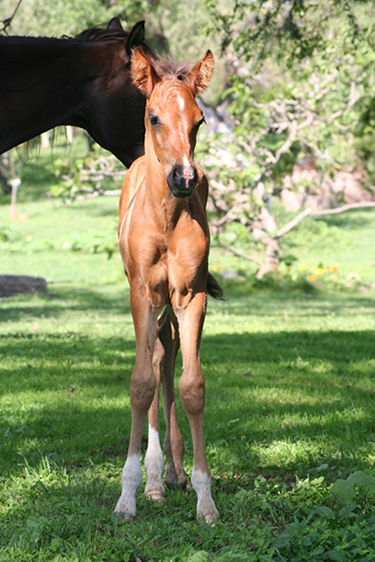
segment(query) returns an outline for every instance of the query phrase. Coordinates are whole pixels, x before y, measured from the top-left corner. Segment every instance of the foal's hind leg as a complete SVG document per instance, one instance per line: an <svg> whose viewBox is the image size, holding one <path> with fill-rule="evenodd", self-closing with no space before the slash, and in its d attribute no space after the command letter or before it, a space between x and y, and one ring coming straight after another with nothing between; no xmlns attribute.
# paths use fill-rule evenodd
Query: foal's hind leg
<svg viewBox="0 0 375 562"><path fill-rule="evenodd" d="M127 520L133 518L136 513L136 504L135 497L136 491L142 481L142 473L140 461L140 452L143 429L147 414L154 397L156 386L156 379L153 371L152 358L156 335L156 326L158 311L149 306L149 302L144 287L139 283L136 287L132 284L131 291L131 307L136 337L136 354L135 365L130 384L130 398L132 419L130 440L127 459L122 474L122 493L115 509L115 513L122 516Z"/></svg>
<svg viewBox="0 0 375 562"><path fill-rule="evenodd" d="M159 394L163 368L164 366L164 349L162 344L159 339L156 339L153 357L153 369L156 379L156 389L152 403L148 413L148 445L145 460L145 469L147 476L147 482L145 492L146 496L157 501L165 498L165 490L162 478L164 473L164 456L160 445L158 424L159 408Z"/></svg>
<svg viewBox="0 0 375 562"><path fill-rule="evenodd" d="M160 322L159 337L164 349L164 367L162 371L164 414L166 422L166 433L164 441L164 450L166 454L168 463L165 481L167 485L185 487L187 479L183 466L184 444L178 423L175 404L174 381L175 360L179 347L179 342L178 325L176 317L170 307L167 308Z"/></svg>

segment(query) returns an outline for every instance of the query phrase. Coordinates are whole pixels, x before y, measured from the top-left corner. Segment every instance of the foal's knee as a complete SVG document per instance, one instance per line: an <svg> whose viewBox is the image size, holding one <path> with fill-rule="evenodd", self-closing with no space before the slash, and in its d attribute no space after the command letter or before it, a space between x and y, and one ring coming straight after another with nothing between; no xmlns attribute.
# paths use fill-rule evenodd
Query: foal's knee
<svg viewBox="0 0 375 562"><path fill-rule="evenodd" d="M184 407L187 413L192 415L202 413L204 409L205 395L205 384L204 379L201 373L190 377L188 374L183 374L179 384L181 399Z"/></svg>
<svg viewBox="0 0 375 562"><path fill-rule="evenodd" d="M155 392L157 384L156 378L153 372L151 371L140 374L134 372L131 378L130 385L130 400L132 408L139 410L148 410L151 405Z"/></svg>

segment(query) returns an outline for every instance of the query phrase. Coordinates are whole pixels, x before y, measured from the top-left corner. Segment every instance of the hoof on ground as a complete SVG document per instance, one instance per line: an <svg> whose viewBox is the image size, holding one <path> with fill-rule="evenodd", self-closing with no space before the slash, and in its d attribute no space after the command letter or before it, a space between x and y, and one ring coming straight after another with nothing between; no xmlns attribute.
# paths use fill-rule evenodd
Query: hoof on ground
<svg viewBox="0 0 375 562"><path fill-rule="evenodd" d="M172 468L169 464L167 471L165 479L165 484L170 488L176 488L176 487L180 488L185 489L187 484L187 478L186 474L183 470L177 473L174 467Z"/></svg>
<svg viewBox="0 0 375 562"><path fill-rule="evenodd" d="M219 514L217 513L213 515L208 515L204 516L201 518L201 522L203 522L209 526L212 527L214 527L220 518Z"/></svg>
<svg viewBox="0 0 375 562"><path fill-rule="evenodd" d="M147 498L157 502L161 502L165 500L165 495L163 492L156 490L154 491L149 491L145 492L145 497L147 497Z"/></svg>
<svg viewBox="0 0 375 562"><path fill-rule="evenodd" d="M123 522L128 523L135 519L135 515L129 514L131 513L121 512L114 512L116 518L119 522Z"/></svg>

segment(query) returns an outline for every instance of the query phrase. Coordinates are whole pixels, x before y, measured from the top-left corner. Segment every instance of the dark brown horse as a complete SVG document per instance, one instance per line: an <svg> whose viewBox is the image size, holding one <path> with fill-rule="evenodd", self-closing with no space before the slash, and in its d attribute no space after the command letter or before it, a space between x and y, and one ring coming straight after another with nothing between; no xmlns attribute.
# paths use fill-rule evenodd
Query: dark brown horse
<svg viewBox="0 0 375 562"><path fill-rule="evenodd" d="M208 194L207 180L202 170L194 161L194 150L198 128L205 119L194 97L206 88L212 76L214 61L210 50L191 70L155 60L138 47L132 56L132 71L134 82L147 97L146 114L145 156L133 163L125 178L120 201L119 246L131 291L130 301L136 337L136 361L130 384L132 423L128 454L122 477L122 493L114 512L129 520L136 514L135 493L142 480L140 457L141 436L148 412L149 418L149 438L145 464L147 476L146 496L158 500L164 497L164 460L159 441L158 418L159 386L163 384L164 411L167 429L164 445L168 463L166 481L170 485L185 485L186 477L182 464L184 447L176 416L173 381L175 357L180 344L183 358L183 372L179 385L183 405L189 419L193 443L194 460L191 481L197 496L197 518L211 522L217 519L218 513L211 495L211 477L205 454L203 431L203 416L205 397L204 382L200 362L200 343L206 308L207 291L217 297L219 288L208 272L209 232L205 208Z"/></svg>
<svg viewBox="0 0 375 562"><path fill-rule="evenodd" d="M144 22L138 22L129 33L124 31L118 18L113 18L105 29L94 29L83 32L74 38L64 39L21 37L0 37L0 154L13 147L59 125L71 125L83 128L102 146L114 154L127 167L143 153L145 97L132 82L130 68L131 52L137 45L144 45Z"/></svg>

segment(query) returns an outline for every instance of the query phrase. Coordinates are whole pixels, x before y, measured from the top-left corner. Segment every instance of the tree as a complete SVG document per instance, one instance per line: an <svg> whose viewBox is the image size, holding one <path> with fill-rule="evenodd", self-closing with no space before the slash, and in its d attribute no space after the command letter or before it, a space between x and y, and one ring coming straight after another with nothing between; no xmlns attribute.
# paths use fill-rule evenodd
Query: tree
<svg viewBox="0 0 375 562"><path fill-rule="evenodd" d="M228 91L229 109L235 120L235 138L231 143L233 158L227 185L224 191L222 185L226 173L219 160L212 167L212 171L221 182L220 191L213 192L213 202L217 216L216 225L219 229L230 221L241 222L266 248L266 257L260 268L259 276L278 265L280 258L279 239L294 223L279 230L270 215L272 201L281 194L284 179L299 159L307 155L314 157L317 166L328 178L349 165L361 167L366 173L369 185L375 178L374 156L362 141L362 134L369 135L373 130L375 111L374 45L375 29L372 22L375 9L371 1L353 2L333 0L296 0L289 2L278 0L261 0L251 3L241 0L216 3L207 0L206 4L212 15L212 21L220 21L222 32L222 47L228 58L231 74L231 83Z"/></svg>

